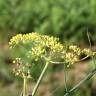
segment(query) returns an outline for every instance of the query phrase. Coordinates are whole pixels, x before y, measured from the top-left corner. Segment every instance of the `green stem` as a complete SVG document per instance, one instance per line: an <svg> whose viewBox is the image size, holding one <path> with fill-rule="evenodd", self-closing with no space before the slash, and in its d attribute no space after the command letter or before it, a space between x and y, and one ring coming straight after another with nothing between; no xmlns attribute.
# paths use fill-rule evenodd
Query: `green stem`
<svg viewBox="0 0 96 96"><path fill-rule="evenodd" d="M44 66L43 71L42 71L38 80L32 92L32 96L34 96L36 93L41 81L48 67L49 62L46 62L46 65Z"/></svg>
<svg viewBox="0 0 96 96"><path fill-rule="evenodd" d="M55 64L62 64L66 62L58 62L50 61L50 63Z"/></svg>
<svg viewBox="0 0 96 96"><path fill-rule="evenodd" d="M66 93L68 91L67 86L67 74L66 69L66 65L64 63L64 79L65 87Z"/></svg>
<svg viewBox="0 0 96 96"><path fill-rule="evenodd" d="M27 78L25 76L24 81L24 85L23 96L27 96Z"/></svg>
<svg viewBox="0 0 96 96"><path fill-rule="evenodd" d="M65 92L64 96L67 96L75 90L82 84L91 78L96 72L96 68L94 69L82 80L75 86L66 93Z"/></svg>

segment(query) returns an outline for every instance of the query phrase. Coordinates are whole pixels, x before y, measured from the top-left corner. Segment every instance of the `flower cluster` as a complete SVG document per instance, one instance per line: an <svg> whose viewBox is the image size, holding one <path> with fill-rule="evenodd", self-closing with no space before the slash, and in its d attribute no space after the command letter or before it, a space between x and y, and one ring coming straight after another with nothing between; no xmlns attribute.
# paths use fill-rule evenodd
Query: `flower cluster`
<svg viewBox="0 0 96 96"><path fill-rule="evenodd" d="M16 45L22 44L25 45L29 43L31 45L32 45L30 50L28 51L29 57L35 58L33 59L37 61L40 57L41 60L41 57L47 56L56 52L61 52L63 49L63 45L58 42L58 38L55 38L51 36L51 37L45 35L41 35L36 33L31 33L22 35L20 34L15 36L11 39L9 43L11 46L12 48L15 44Z"/></svg>
<svg viewBox="0 0 96 96"><path fill-rule="evenodd" d="M37 33L30 33L28 34L19 34L15 36L12 39L11 38L9 43L12 48L17 45L19 46L19 45L24 47L28 46L27 47L26 51L28 55L27 56L28 58L34 60L31 62L35 62L35 63L41 60L43 60L47 58L49 60L50 58L50 61L57 61L55 62L61 61L65 62L67 65L67 67L71 66L69 65L74 63L78 61L79 61L79 56L83 53L88 56L92 56L96 54L96 52L92 52L91 50L87 49L81 49L78 47L74 45L71 45L66 48L66 46L60 43L58 38L57 38L50 36L45 35L41 35ZM15 61L12 62L17 64L17 68L15 68L14 73L15 71L16 75L18 75L22 77L26 76L27 78L31 77L30 72L30 68L27 66L31 66L32 68L32 64L29 64L21 61L25 59L23 57L19 57L21 58L15 60Z"/></svg>
<svg viewBox="0 0 96 96"><path fill-rule="evenodd" d="M90 49L87 48L81 49L75 45L71 45L70 47L69 45L69 50L73 51L75 54L79 55L84 54L88 56L92 56L96 55L96 52L94 52Z"/></svg>
<svg viewBox="0 0 96 96"><path fill-rule="evenodd" d="M66 61L69 65L74 63L78 61L78 56L76 54L69 52L65 54L65 59Z"/></svg>
<svg viewBox="0 0 96 96"><path fill-rule="evenodd" d="M92 52L90 49L86 48L82 50L82 54L83 53L88 56L95 56L96 54L96 52Z"/></svg>
<svg viewBox="0 0 96 96"><path fill-rule="evenodd" d="M15 68L13 70L13 74L14 72L16 76L19 76L25 78L25 77L28 78L32 78L31 75L30 70L31 69L27 67L29 67L28 64L24 65L25 64L21 64L23 63L21 59L22 58L16 58L13 62L13 64L16 64Z"/></svg>
<svg viewBox="0 0 96 96"><path fill-rule="evenodd" d="M55 55L63 51L64 48L62 44L58 42L60 40L57 38L55 38L51 36L50 37L45 35L41 35L36 33L31 33L27 34L23 34L25 35L19 34L15 36L11 39L10 40L9 45L10 43L11 48L14 48L14 46L17 47L15 46L20 46L24 47L29 46L26 50L28 50L24 53L27 54L26 57L32 59L34 63L35 62L46 58L50 58L51 59L55 57ZM14 72L17 72L15 73L23 77L24 77L24 73L26 77L26 71L25 69L27 68L26 66L27 62L26 64L22 64L22 61L18 67L17 69L16 67ZM19 57L23 60L25 58L21 57ZM14 62L15 63L17 63L16 59ZM29 64L27 65L31 65L33 64ZM21 61L20 59L19 61ZM23 63L25 63L24 61ZM29 72L28 70L27 74L28 72ZM57 56L56 57L57 59ZM28 74L27 75L29 76Z"/></svg>
<svg viewBox="0 0 96 96"><path fill-rule="evenodd" d="M69 50L74 52L75 54L80 55L81 53L81 49L75 45L71 45L70 47L69 45Z"/></svg>

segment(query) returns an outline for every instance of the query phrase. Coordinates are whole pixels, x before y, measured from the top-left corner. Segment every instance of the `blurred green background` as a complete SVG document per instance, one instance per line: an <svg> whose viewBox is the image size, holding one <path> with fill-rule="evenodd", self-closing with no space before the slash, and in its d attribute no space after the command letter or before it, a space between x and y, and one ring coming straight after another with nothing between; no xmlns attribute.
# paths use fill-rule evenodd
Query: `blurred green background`
<svg viewBox="0 0 96 96"><path fill-rule="evenodd" d="M53 36L59 37L61 42L68 42L79 45L81 47L88 47L89 45L88 39L86 33L88 30L90 37L91 41L93 50L96 50L96 0L0 0L0 96L15 96L19 95L22 90L22 79L18 78L15 77L12 73L12 67L13 69L12 61L14 56L18 51L17 49L13 54L10 52L8 43L10 38L15 35L19 33L25 34L24 33L36 32ZM48 73L45 77L44 81L45 83L41 85L41 86L37 95L42 96L48 96L53 92L58 84L62 82L61 86L64 82L63 77L62 66L54 66L56 65L50 67L53 67L49 69ZM80 62L80 64L75 65L72 69L68 70L69 77L68 88L70 88L84 77L94 66L94 65L90 59L89 60L82 62ZM94 90L96 89L96 85L95 76L94 78L90 80L84 85L74 92L72 96L96 96L96 92ZM53 95L51 94L51 96L63 96L64 90L63 86L62 86L56 91L55 91ZM51 82L55 81L54 82L54 83ZM46 90L46 91L43 90L47 89ZM80 76L77 75L79 74ZM34 85L33 83L32 86ZM31 89L30 87L29 90Z"/></svg>

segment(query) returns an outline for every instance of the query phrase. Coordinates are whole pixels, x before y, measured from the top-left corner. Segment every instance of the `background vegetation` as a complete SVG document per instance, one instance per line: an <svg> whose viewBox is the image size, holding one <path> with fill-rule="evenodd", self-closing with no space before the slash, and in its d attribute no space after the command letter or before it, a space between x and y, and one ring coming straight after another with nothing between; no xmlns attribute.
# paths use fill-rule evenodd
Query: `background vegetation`
<svg viewBox="0 0 96 96"><path fill-rule="evenodd" d="M12 66L13 68L12 62L13 58L16 54L19 51L15 51L14 54L11 54L8 44L10 38L16 34L21 33L23 34L35 31L39 33L44 34L55 36L60 38L61 42L68 42L77 44L82 47L84 47L89 46L89 45L86 33L88 30L90 33L91 41L93 50L94 49L96 49L94 45L96 45L96 19L96 0L0 0L0 87L1 85L0 92L0 96L6 96L6 93L10 91L12 92L10 92L9 96L17 96L17 94L19 94L22 89L22 87L21 83L19 85L18 83L18 79L20 83L22 80L20 78L16 79L13 78L15 78L12 74ZM78 91L76 91L75 96L85 96L91 96L91 90L92 88L92 91L95 87L91 87L96 84L91 82L96 81L94 79L89 81L86 85ZM73 69L75 70L81 68L84 71L81 71L76 75L75 79L79 76L77 76L79 74L86 74L86 72L91 68L87 66L95 67L88 60L89 64L88 66L87 62L83 62L79 65L76 65L72 70L70 70L74 73ZM61 90L54 92L54 96L58 96L56 95L61 94L61 96L63 96ZM53 66L52 69L50 69L53 73L50 75L55 75L54 70L56 70L59 68ZM58 77L62 79L62 72L60 71L56 71L61 77ZM80 67L81 64L81 67L83 63L83 68ZM13 87L14 91L12 91L11 90ZM10 84L10 87L6 86ZM70 84L69 88L72 86ZM95 96L96 94L92 95L93 96ZM48 83L49 85L52 83ZM48 78L47 76L45 79ZM17 88L19 87L20 89ZM39 95L42 96L44 95Z"/></svg>

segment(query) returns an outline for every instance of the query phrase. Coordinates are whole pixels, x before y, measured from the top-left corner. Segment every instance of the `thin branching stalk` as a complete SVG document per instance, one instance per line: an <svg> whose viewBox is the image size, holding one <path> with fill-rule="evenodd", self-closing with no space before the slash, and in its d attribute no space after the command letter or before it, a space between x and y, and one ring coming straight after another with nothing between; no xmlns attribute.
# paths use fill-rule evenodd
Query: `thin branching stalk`
<svg viewBox="0 0 96 96"><path fill-rule="evenodd" d="M90 47L90 50L92 50L92 46L89 34L88 29L87 31L87 35ZM96 68L94 57L94 56L90 56L92 57L93 64L95 65Z"/></svg>
<svg viewBox="0 0 96 96"><path fill-rule="evenodd" d="M66 65L64 63L64 79L65 87L66 93L68 91L67 86L67 76Z"/></svg>
<svg viewBox="0 0 96 96"><path fill-rule="evenodd" d="M64 64L66 62L60 62L50 61L50 63L55 64ZM75 63L80 62L88 58L89 56L90 55L86 56L83 58L75 62Z"/></svg>
<svg viewBox="0 0 96 96"><path fill-rule="evenodd" d="M36 93L41 81L44 76L45 73L48 67L49 62L46 62L46 65L44 66L43 71L42 71L38 80L32 92L32 96L34 96Z"/></svg>
<svg viewBox="0 0 96 96"><path fill-rule="evenodd" d="M66 93L65 92L64 96L67 96L75 90L81 85L91 78L96 72L96 68L94 69L82 80L75 86Z"/></svg>
<svg viewBox="0 0 96 96"><path fill-rule="evenodd" d="M25 76L24 81L24 85L23 96L27 96L27 78Z"/></svg>
<svg viewBox="0 0 96 96"><path fill-rule="evenodd" d="M50 63L55 64L63 64L65 62L60 62L50 61Z"/></svg>

